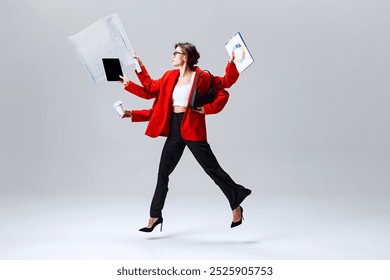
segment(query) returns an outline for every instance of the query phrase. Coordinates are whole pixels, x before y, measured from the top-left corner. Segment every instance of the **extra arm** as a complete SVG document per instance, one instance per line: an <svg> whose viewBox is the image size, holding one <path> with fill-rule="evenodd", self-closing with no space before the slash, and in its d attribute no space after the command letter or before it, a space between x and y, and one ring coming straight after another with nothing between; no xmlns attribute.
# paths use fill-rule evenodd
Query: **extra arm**
<svg viewBox="0 0 390 280"><path fill-rule="evenodd" d="M139 97L146 99L151 99L156 97L155 94L148 91L143 87L131 81L128 81L127 85L125 86L125 90Z"/></svg>
<svg viewBox="0 0 390 280"><path fill-rule="evenodd" d="M160 83L161 79L155 80L152 79L146 69L144 65L142 63L141 70L142 70L140 73L136 72L136 74L144 89L149 95L153 96L152 98L157 96L159 92L160 88Z"/></svg>
<svg viewBox="0 0 390 280"><path fill-rule="evenodd" d="M225 106L227 103L229 98L229 94L226 90L221 88L219 89L216 88L216 99L211 103L204 105L204 111L206 115L215 114L219 113Z"/></svg>
<svg viewBox="0 0 390 280"><path fill-rule="evenodd" d="M133 82L129 81L127 77L125 75L124 77L120 76L123 80L123 82L122 82L125 86L125 90L129 91L129 92L134 94L139 97L146 99L149 99L156 98L159 92L160 86L160 80L153 80L150 76L142 62L139 56L134 56L134 57L138 62L141 67L141 72L138 73L136 70L135 72L139 79L142 85L141 87Z"/></svg>
<svg viewBox="0 0 390 280"><path fill-rule="evenodd" d="M235 84L239 77L239 73L234 63L235 62L229 61L225 69L225 76L221 77L217 76L215 76L215 81L214 79L215 84L222 88L229 88L234 84Z"/></svg>
<svg viewBox="0 0 390 280"><path fill-rule="evenodd" d="M239 73L234 63L233 59L229 61L225 69L225 76L221 77L216 75L214 78L214 89L216 92L216 98L212 103L204 105L205 114L216 114L220 112L224 108L228 101L229 97L229 93L224 88L229 88L234 84L235 84L239 77Z"/></svg>
<svg viewBox="0 0 390 280"><path fill-rule="evenodd" d="M131 111L132 115L131 119L133 123L134 122L144 122L149 121L153 112L153 108L149 109L139 110L133 110Z"/></svg>
<svg viewBox="0 0 390 280"><path fill-rule="evenodd" d="M157 102L157 98L156 98L153 103L152 108L148 109L136 110L132 110L131 113L132 117L131 115L132 122L144 122L149 121L153 113L154 109L155 106Z"/></svg>

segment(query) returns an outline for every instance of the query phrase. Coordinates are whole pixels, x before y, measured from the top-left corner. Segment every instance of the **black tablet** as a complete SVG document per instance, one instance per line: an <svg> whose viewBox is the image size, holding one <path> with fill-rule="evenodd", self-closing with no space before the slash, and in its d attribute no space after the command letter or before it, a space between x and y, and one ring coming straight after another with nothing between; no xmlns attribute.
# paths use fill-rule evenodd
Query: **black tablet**
<svg viewBox="0 0 390 280"><path fill-rule="evenodd" d="M108 81L122 81L122 80L119 76L119 75L123 76L123 74L119 58L102 58L102 60L104 67L105 72L107 80Z"/></svg>

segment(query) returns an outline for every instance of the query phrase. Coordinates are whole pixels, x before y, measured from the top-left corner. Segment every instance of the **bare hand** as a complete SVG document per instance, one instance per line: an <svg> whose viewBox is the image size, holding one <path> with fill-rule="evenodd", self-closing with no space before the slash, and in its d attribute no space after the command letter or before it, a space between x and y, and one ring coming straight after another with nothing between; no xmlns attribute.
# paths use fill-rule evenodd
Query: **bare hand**
<svg viewBox="0 0 390 280"><path fill-rule="evenodd" d="M130 110L125 110L125 112L123 116L121 117L124 118L132 118L132 114Z"/></svg>
<svg viewBox="0 0 390 280"><path fill-rule="evenodd" d="M230 61L230 63L234 63L232 64L236 63L234 62L235 58L235 53L236 52L232 51L232 57Z"/></svg>
<svg viewBox="0 0 390 280"><path fill-rule="evenodd" d="M129 80L126 75L121 76L120 74L119 77L123 80L118 82L121 83L126 87L128 85L129 81Z"/></svg>
<svg viewBox="0 0 390 280"><path fill-rule="evenodd" d="M140 66L144 66L143 65L142 61L138 55L134 55L133 59L134 58L136 61L137 59L137 63L138 62Z"/></svg>
<svg viewBox="0 0 390 280"><path fill-rule="evenodd" d="M201 114L205 114L205 111L203 106L201 107L199 107L195 110L194 111Z"/></svg>

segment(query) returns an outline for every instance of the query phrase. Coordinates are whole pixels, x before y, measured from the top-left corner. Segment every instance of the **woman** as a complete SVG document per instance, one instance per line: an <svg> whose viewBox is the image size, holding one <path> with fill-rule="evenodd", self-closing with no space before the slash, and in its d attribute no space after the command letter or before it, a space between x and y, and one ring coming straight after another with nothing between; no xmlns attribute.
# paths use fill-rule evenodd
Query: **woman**
<svg viewBox="0 0 390 280"><path fill-rule="evenodd" d="M148 99L155 98L152 109L126 111L123 117L132 118L132 122L143 121L149 121L145 134L151 137L163 136L167 137L162 153L159 166L157 183L150 209L150 217L147 227L141 228L141 232L152 232L157 225L161 224L160 231L163 223L162 212L168 190L169 175L173 172L182 155L185 147L187 146L205 171L220 188L227 198L233 213L233 220L230 227L235 227L241 224L243 219L243 209L240 204L252 191L235 183L221 167L217 161L207 141L205 118L205 114L215 114L222 110L228 100L229 94L223 89L230 87L238 78L239 74L233 62L227 64L225 77L214 77L214 88L217 93L215 101L195 110L190 109L188 105L193 91L195 77L202 71L196 65L200 56L195 46L189 43L177 43L172 56L172 65L179 69L167 71L159 80L152 80L139 57L135 57L141 65L141 72L137 74L142 86L129 81L126 77L122 77L126 90L138 96ZM210 75L205 71L200 77L197 87L202 93L206 92L210 84Z"/></svg>

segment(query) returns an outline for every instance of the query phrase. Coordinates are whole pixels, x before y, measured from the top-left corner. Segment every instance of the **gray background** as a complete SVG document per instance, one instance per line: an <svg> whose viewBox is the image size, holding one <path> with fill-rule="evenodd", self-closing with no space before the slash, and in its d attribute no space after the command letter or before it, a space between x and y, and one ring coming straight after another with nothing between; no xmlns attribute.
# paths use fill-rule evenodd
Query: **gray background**
<svg viewBox="0 0 390 280"><path fill-rule="evenodd" d="M144 135L146 123L133 123L119 118L112 105L119 99L130 109L150 108L151 102L129 95L119 84L102 82L94 85L69 42L69 37L104 16L117 12L133 46L144 62L153 78L158 78L171 67L171 53L176 42L189 41L197 46L201 54L199 66L222 76L228 57L223 44L238 31L242 33L255 60L230 90L231 97L224 111L207 119L209 141L220 163L233 179L255 191L248 203L252 210L252 225L248 223L248 229L256 230L261 224L255 221L256 208L263 222L276 230L268 236L299 229L293 218L311 214L298 225L314 225L322 216L329 234L320 243L317 229L300 228L314 235L311 244L302 232L296 233L303 238L298 242L265 243L269 254L259 255L253 251L235 257L246 258L353 258L388 258L389 244L382 246L389 230L390 136L389 86L390 67L389 2L384 0L215 1L104 1L0 0L1 68L0 101L0 190L2 198L3 241L13 244L2 257L29 258L77 257L71 252L63 255L49 246L40 231L30 237L30 250L17 249L24 230L35 231L25 224L47 218L47 226L40 230L53 229L56 220L67 220L77 234L85 223L71 222L80 211L69 212L66 208L88 209L85 220L93 219L96 206L98 214L110 220L120 212L126 212L128 221L138 220L136 226L145 224L164 138L153 139ZM171 178L170 208L178 203L176 211L197 216L173 197L178 195L185 199L198 194L206 207L217 206L230 216L225 199L187 150ZM235 256L214 254L230 242L228 233L225 243L218 243L223 233L215 235L214 240L198 243L185 236L177 245L186 248L189 242L196 248L210 247L210 256L221 258ZM111 216L97 206L106 200L84 202L81 198L95 196L118 196L126 201L113 200L106 207ZM349 244L343 249L341 241L329 243L329 235L340 240L333 230L352 220L357 223L345 230L344 240ZM113 205L127 205L127 200L140 196L136 209L141 215L134 215L134 209L116 209ZM348 248L359 248L361 240L379 241L360 255ZM183 254L168 251L150 257L195 257ZM92 258L89 249L96 253L100 239L78 256ZM256 236L245 241L254 248L265 245L256 241L268 238ZM94 257L130 257L128 253L105 255L103 249ZM51 238L71 248L60 233L54 232ZM323 244L324 255L317 254L314 244ZM356 242L348 243L350 235L358 232L365 236L356 236ZM137 80L131 68L125 70L130 79ZM298 254L303 246L314 254ZM73 247L86 246L83 239ZM281 253L287 248L298 248L288 253ZM36 254L47 245L47 253ZM361 232L362 225L371 232ZM323 196L330 199L317 203ZM279 224L275 227L274 219L279 219ZM191 226L177 223L184 228Z"/></svg>
<svg viewBox="0 0 390 280"><path fill-rule="evenodd" d="M192 41L201 53L200 66L222 76L228 57L223 44L238 31L242 33L256 62L243 73L236 85L230 89L231 97L224 111L208 118L209 141L222 165L235 180L263 193L358 193L370 195L389 195L390 139L389 82L390 67L389 3L385 1L348 1L344 0L316 1L171 1L9 1L1 0L1 97L1 143L0 176L1 192L65 193L141 193L153 188L160 152L164 139L152 139L143 135L147 123L133 124L118 118L111 104L120 98L128 108L149 108L151 103L126 93L119 84L102 82L94 86L67 38L105 15L117 12L136 51L142 58L153 78L159 78L172 65L170 60L174 42ZM189 193L210 191L210 181L187 151L171 182L178 186L175 191ZM185 182L193 170L199 173L198 188ZM133 69L126 69L127 76L136 81Z"/></svg>

